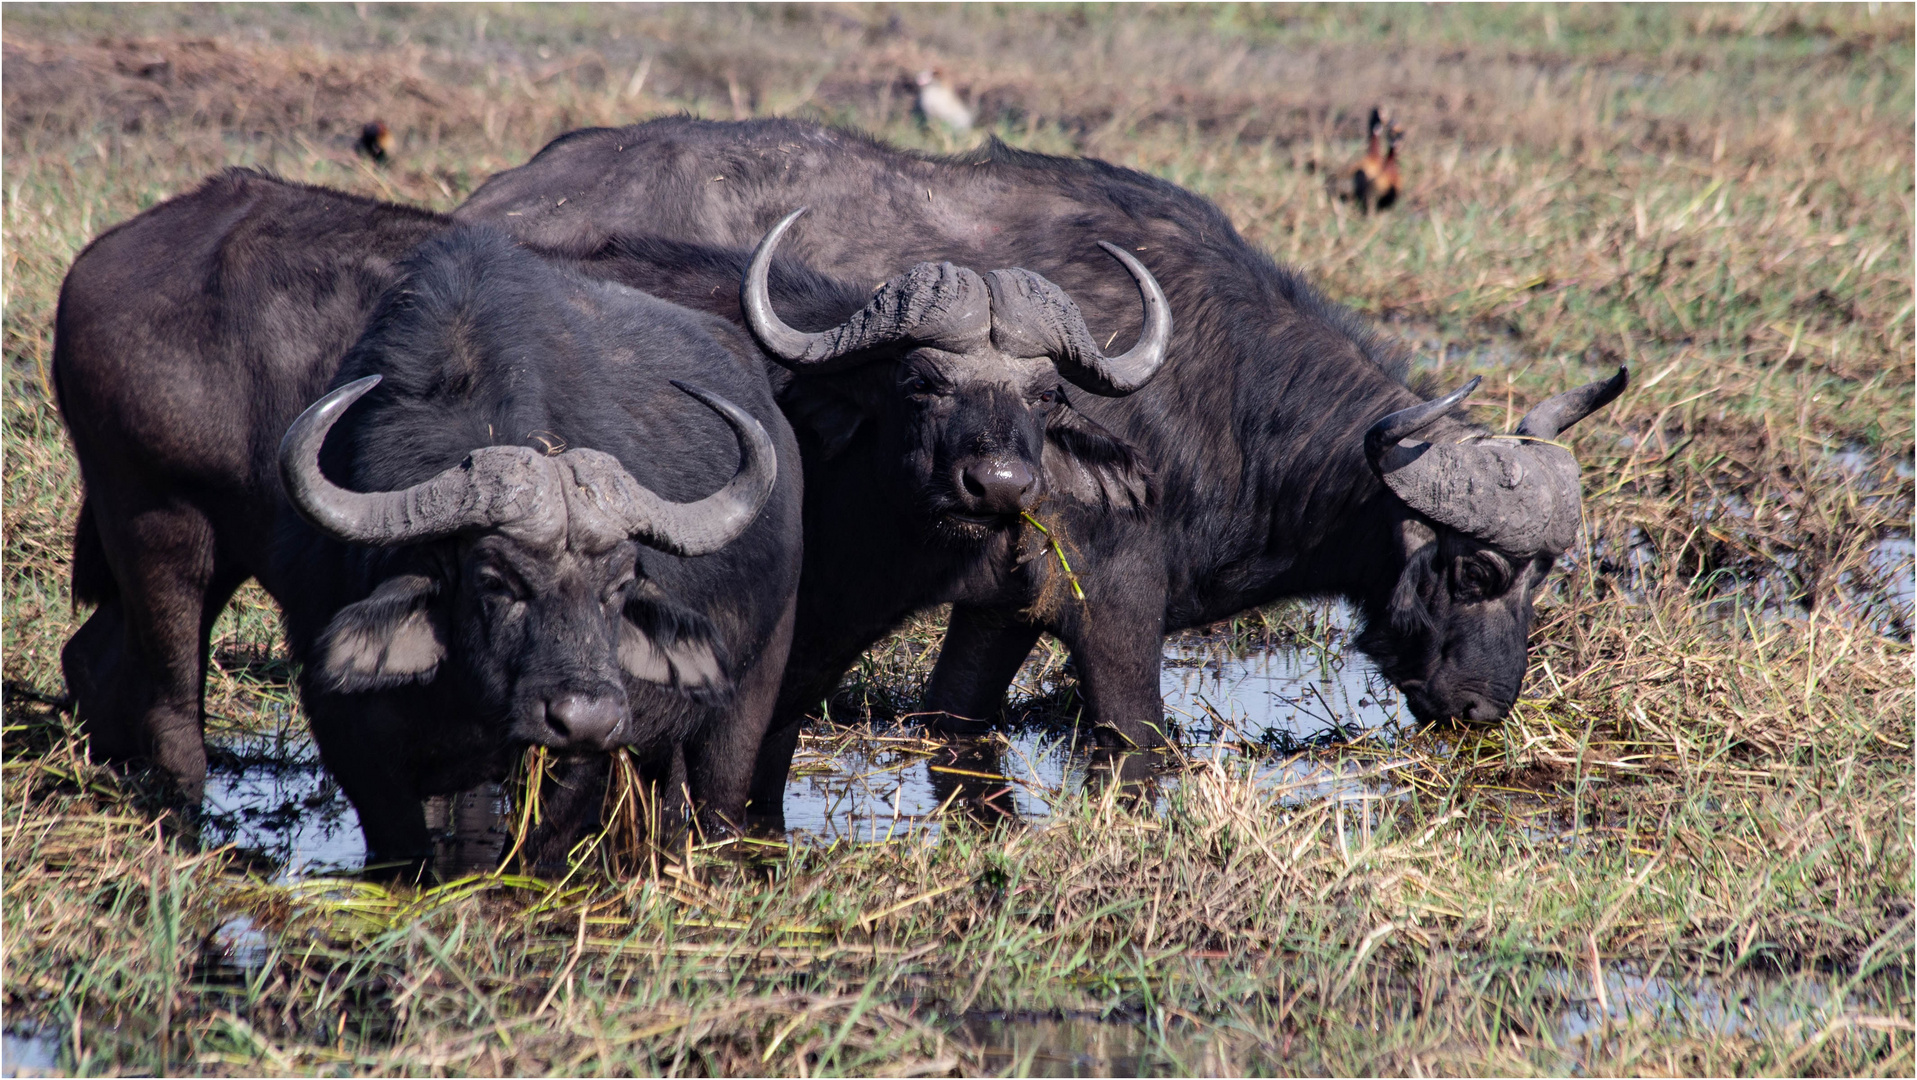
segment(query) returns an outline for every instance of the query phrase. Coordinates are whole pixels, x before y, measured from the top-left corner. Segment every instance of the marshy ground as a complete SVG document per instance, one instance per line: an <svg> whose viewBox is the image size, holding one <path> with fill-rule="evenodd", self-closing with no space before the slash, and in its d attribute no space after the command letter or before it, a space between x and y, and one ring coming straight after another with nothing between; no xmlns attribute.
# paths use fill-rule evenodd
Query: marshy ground
<svg viewBox="0 0 1917 1080"><path fill-rule="evenodd" d="M1913 12L1906 6L1363 8L207 8L7 6L4 21L4 796L3 800L5 1071L389 1074L1909 1073L1913 1072L1912 450ZM988 132L1022 147L1093 155L1164 176L1216 199L1246 235L1419 348L1419 374L1441 385L1483 374L1477 416L1502 428L1539 398L1630 363L1633 388L1570 435L1585 475L1587 532L1541 601L1525 697L1500 727L1417 731L1397 724L1396 699L1345 646L1348 616L1328 604L1260 611L1168 644L1164 685L1187 742L1143 792L1087 782L1065 657L1048 644L1026 668L1003 736L958 749L924 741L904 718L938 647L938 613L917 620L862 663L805 742L788 798L788 841L585 855L563 881L490 871L502 835L484 792L443 808L458 856L484 869L429 891L354 882L357 830L310 756L271 602L247 589L218 624L207 706L217 766L204 850L172 833L156 785L90 764L62 700L57 650L81 619L66 590L79 481L46 385L53 305L64 268L92 235L231 163L445 210L562 131L680 110L717 117L791 113L859 126L907 146L955 150ZM1375 217L1330 197L1326 180L1357 157L1373 102L1405 124L1405 195ZM911 111L913 72L936 64L979 114L981 134L927 131ZM395 136L380 166L354 151L362 125L378 118Z"/></svg>

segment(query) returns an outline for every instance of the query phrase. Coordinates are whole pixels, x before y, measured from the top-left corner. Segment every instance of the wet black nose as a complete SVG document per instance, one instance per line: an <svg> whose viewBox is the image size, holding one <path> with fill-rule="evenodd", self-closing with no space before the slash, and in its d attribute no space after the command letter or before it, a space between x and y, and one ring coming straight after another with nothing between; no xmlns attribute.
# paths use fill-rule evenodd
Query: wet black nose
<svg viewBox="0 0 1917 1080"><path fill-rule="evenodd" d="M1494 723L1501 720L1507 709L1479 695L1467 693L1461 697L1457 709L1457 715L1464 720L1474 723L1485 724Z"/></svg>
<svg viewBox="0 0 1917 1080"><path fill-rule="evenodd" d="M624 703L610 696L570 692L545 701L545 723L556 738L556 746L566 749L603 750L611 748L614 735L626 711Z"/></svg>
<svg viewBox="0 0 1917 1080"><path fill-rule="evenodd" d="M980 512L1009 515L1026 509L1035 485L1035 478L1030 468L1017 459L991 458L973 460L962 467L960 478L961 486L968 501Z"/></svg>

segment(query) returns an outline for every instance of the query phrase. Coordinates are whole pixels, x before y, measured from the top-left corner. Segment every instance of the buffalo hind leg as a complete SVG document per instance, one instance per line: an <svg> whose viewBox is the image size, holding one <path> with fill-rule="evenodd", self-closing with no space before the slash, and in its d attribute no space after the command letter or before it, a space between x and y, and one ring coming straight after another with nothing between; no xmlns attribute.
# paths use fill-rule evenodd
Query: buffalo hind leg
<svg viewBox="0 0 1917 1080"><path fill-rule="evenodd" d="M214 620L246 574L218 564L212 524L197 509L172 505L122 517L124 527L100 533L117 587L62 651L63 668L83 728L95 753L110 761L147 757L170 776L183 800L196 806L203 795L206 773L203 721L204 678Z"/></svg>
<svg viewBox="0 0 1917 1080"><path fill-rule="evenodd" d="M1002 706L1006 690L1043 632L1041 627L1014 611L954 604L937 663L920 704L929 728L947 735L981 734L988 729Z"/></svg>

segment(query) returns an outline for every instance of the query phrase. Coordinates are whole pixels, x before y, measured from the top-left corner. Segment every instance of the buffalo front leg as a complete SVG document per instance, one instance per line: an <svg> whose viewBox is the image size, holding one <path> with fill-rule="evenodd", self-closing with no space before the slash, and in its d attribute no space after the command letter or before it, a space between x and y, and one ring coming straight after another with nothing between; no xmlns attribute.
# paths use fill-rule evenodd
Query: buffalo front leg
<svg viewBox="0 0 1917 1080"><path fill-rule="evenodd" d="M425 817L419 780L405 736L411 718L403 703L386 699L404 696L404 690L387 695L334 695L309 692L303 696L323 763L354 807L367 848L366 865L369 877L418 877L431 867L434 851Z"/></svg>
<svg viewBox="0 0 1917 1080"><path fill-rule="evenodd" d="M955 735L976 734L987 731L1003 703L1006 690L1040 636L1043 629L1014 611L954 604L938 660L920 704L928 726L938 732Z"/></svg>
<svg viewBox="0 0 1917 1080"><path fill-rule="evenodd" d="M1056 631L1071 651L1077 667L1085 718L1094 728L1100 744L1114 749L1148 749L1168 742L1160 685L1163 643L1163 589L1137 588L1137 581L1119 581L1112 588L1092 590L1087 600Z"/></svg>
<svg viewBox="0 0 1917 1080"><path fill-rule="evenodd" d="M749 808L759 818L781 817L785 768L778 769L777 795L757 792L754 778L778 702L780 685L792 643L796 603L790 603L737 687L732 708L709 729L685 744L687 784L701 825L712 839L745 827ZM790 725L791 745L782 744L788 768L800 725ZM770 812L776 802L778 814Z"/></svg>
<svg viewBox="0 0 1917 1080"><path fill-rule="evenodd" d="M823 669L814 668L802 673L790 666L785 673L777 697L777 703L758 748L753 766L747 808L749 824L755 830L772 836L784 833L784 799L791 766L809 710L831 695L855 659L855 655Z"/></svg>

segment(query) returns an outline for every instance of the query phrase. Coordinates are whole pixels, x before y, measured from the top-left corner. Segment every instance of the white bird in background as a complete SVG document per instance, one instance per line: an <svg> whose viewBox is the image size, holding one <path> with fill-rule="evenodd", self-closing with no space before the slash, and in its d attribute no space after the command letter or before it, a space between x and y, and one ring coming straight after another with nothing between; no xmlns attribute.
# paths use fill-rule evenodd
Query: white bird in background
<svg viewBox="0 0 1917 1080"><path fill-rule="evenodd" d="M933 68L920 71L916 78L919 108L928 121L941 125L955 134L963 134L971 129L974 118L973 112L943 80L941 69Z"/></svg>

